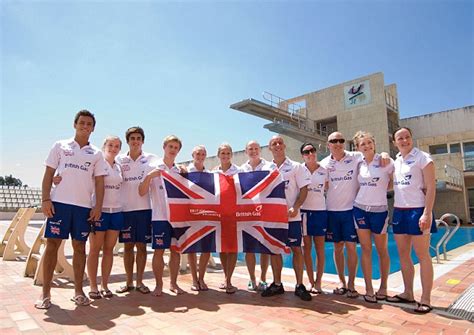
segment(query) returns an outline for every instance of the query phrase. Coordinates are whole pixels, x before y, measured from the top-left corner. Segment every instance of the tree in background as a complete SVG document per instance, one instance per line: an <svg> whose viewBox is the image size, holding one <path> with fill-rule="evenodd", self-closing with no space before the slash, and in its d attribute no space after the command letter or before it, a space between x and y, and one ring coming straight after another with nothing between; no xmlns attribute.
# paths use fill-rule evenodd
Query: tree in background
<svg viewBox="0 0 474 335"><path fill-rule="evenodd" d="M14 177L10 174L9 176L5 176L5 177L0 176L0 185L7 186L22 186L23 182L19 179ZM26 184L25 186L27 186Z"/></svg>

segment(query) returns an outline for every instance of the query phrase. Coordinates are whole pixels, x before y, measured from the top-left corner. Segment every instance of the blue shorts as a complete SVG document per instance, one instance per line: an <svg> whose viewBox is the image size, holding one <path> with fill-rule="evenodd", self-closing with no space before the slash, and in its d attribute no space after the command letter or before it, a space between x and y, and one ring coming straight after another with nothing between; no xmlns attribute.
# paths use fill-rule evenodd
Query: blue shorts
<svg viewBox="0 0 474 335"><path fill-rule="evenodd" d="M386 234L388 226L388 211L380 212L372 212L363 210L357 207L353 207L353 213L354 219L357 229L364 229L369 230L373 233L378 234Z"/></svg>
<svg viewBox="0 0 474 335"><path fill-rule="evenodd" d="M358 242L358 238L354 221L353 210L348 210L346 211L327 211L328 215L328 227L326 235L326 241L331 242Z"/></svg>
<svg viewBox="0 0 474 335"><path fill-rule="evenodd" d="M302 245L302 234L301 221L290 221L288 227L288 238L286 242L286 246L291 247L298 247Z"/></svg>
<svg viewBox="0 0 474 335"><path fill-rule="evenodd" d="M120 232L119 237L119 242L124 243L149 243L151 240L151 209L149 210L140 210L127 212L123 212L124 224L123 228Z"/></svg>
<svg viewBox="0 0 474 335"><path fill-rule="evenodd" d="M171 225L168 221L152 221L152 249L169 249L171 245L171 240L174 236L173 229Z"/></svg>
<svg viewBox="0 0 474 335"><path fill-rule="evenodd" d="M55 213L52 218L48 218L47 220L44 237L49 238L68 239L70 234L73 239L79 241L87 241L90 231L90 225L88 221L91 209L57 202L53 202L54 209Z"/></svg>
<svg viewBox="0 0 474 335"><path fill-rule="evenodd" d="M323 210L318 210L314 211L310 210L301 210L302 216L302 225L303 233L302 231L303 236L326 236L328 221L327 211Z"/></svg>
<svg viewBox="0 0 474 335"><path fill-rule="evenodd" d="M421 235L423 234L419 227L419 220L423 213L424 209L423 207L421 208L412 208L406 209L394 208L392 219L392 225L393 233L396 234ZM436 222L433 214L432 223L430 233L436 233L437 231Z"/></svg>
<svg viewBox="0 0 474 335"><path fill-rule="evenodd" d="M123 230L124 228L124 217L122 212L112 213L106 213L102 212L100 221L96 221L95 224L95 229L96 231L119 230Z"/></svg>

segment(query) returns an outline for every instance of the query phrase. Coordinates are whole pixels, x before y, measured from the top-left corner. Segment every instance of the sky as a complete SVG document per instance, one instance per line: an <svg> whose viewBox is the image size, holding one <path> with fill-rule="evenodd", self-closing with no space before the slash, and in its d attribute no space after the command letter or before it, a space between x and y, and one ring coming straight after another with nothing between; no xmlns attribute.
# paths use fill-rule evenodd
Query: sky
<svg viewBox="0 0 474 335"><path fill-rule="evenodd" d="M267 91L284 98L294 97L377 72L384 72L385 84L397 83L401 118L474 105L474 2L469 0L423 1L244 1L24 1L0 0L1 57L0 68L0 176L12 174L30 186L40 186L46 157L54 141L74 136L73 117L78 110L87 109L95 114L98 123L90 141L99 147L107 134L123 136L128 127L139 125L145 129L145 151L162 155L162 139L171 133L179 136L184 143L178 160L189 160L194 145L205 144L209 155L214 155L220 142L229 142L235 150L241 150L250 138L266 144L273 134L262 127L268 121L228 108L231 104L247 98L262 100L262 92Z"/></svg>

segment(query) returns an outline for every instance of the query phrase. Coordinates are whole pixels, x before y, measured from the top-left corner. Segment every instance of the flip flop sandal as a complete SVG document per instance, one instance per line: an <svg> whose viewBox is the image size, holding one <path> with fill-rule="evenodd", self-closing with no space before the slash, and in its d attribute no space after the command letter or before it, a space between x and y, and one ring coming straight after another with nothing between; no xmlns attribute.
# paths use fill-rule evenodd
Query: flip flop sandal
<svg viewBox="0 0 474 335"><path fill-rule="evenodd" d="M222 290L226 290L227 288L227 287L226 283L223 283L219 284L218 288Z"/></svg>
<svg viewBox="0 0 474 335"><path fill-rule="evenodd" d="M230 286L226 288L226 293L229 294L233 294L237 292L237 287L233 286Z"/></svg>
<svg viewBox="0 0 474 335"><path fill-rule="evenodd" d="M202 282L199 283L200 290L203 291L208 291L209 289L206 283L202 281Z"/></svg>
<svg viewBox="0 0 474 335"><path fill-rule="evenodd" d="M91 302L91 300L85 296L81 294L82 295L78 295L70 299L78 306L88 306Z"/></svg>
<svg viewBox="0 0 474 335"><path fill-rule="evenodd" d="M111 298L113 297L113 293L108 289L104 290L105 289L101 290L101 293L104 298Z"/></svg>
<svg viewBox="0 0 474 335"><path fill-rule="evenodd" d="M338 295L345 295L348 291L348 289L344 287L339 287L333 290L333 294Z"/></svg>
<svg viewBox="0 0 474 335"><path fill-rule="evenodd" d="M143 294L148 294L150 293L150 289L146 286L142 284L142 285L136 287L135 290L138 291Z"/></svg>
<svg viewBox="0 0 474 335"><path fill-rule="evenodd" d="M394 303L413 303L417 302L415 300L411 300L404 298L403 297L399 295L396 295L392 297L387 296L386 301Z"/></svg>
<svg viewBox="0 0 474 335"><path fill-rule="evenodd" d="M415 307L414 312L422 314L430 313L429 312L433 310L432 306L426 304L418 303L417 302L416 309Z"/></svg>
<svg viewBox="0 0 474 335"><path fill-rule="evenodd" d="M191 291L200 291L200 287L199 283L197 284L195 284L191 285Z"/></svg>
<svg viewBox="0 0 474 335"><path fill-rule="evenodd" d="M124 285L122 286L114 292L119 293L125 293L133 290L136 288L133 286Z"/></svg>
<svg viewBox="0 0 474 335"><path fill-rule="evenodd" d="M102 297L102 295L97 291L98 292L94 291L90 291L89 294L88 293L90 299L96 299L94 300L101 299Z"/></svg>
<svg viewBox="0 0 474 335"><path fill-rule="evenodd" d="M377 299L376 295L365 295L363 296L365 301L369 303L377 303Z"/></svg>
<svg viewBox="0 0 474 335"><path fill-rule="evenodd" d="M313 286L312 286L309 292L312 294L321 294L324 292L320 289L318 289Z"/></svg>
<svg viewBox="0 0 474 335"><path fill-rule="evenodd" d="M41 299L43 300L39 299L35 302L34 307L38 309L49 309L51 306L51 298L49 297L45 297L47 298Z"/></svg>
<svg viewBox="0 0 474 335"><path fill-rule="evenodd" d="M348 289L347 296L348 298L355 299L359 297L359 294L356 290L352 289Z"/></svg>
<svg viewBox="0 0 474 335"><path fill-rule="evenodd" d="M385 294L381 294L377 292L375 296L376 296L376 299L380 301L385 300L387 299L387 295Z"/></svg>

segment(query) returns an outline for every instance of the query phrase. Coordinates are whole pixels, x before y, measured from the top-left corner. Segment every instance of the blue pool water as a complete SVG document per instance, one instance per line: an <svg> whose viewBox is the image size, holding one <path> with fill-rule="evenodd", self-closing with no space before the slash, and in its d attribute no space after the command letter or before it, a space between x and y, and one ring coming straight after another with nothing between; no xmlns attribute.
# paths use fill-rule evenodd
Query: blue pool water
<svg viewBox="0 0 474 335"><path fill-rule="evenodd" d="M447 244L447 249L448 251L459 247L474 241L474 228L463 227L459 229ZM389 232L388 244L388 248L390 259L390 273L396 272L400 270L400 266L396 244L393 235L393 233ZM337 274L333 258L333 243L325 243L325 273ZM378 261L378 257L374 244L373 246L372 261L373 269L373 279L379 279L380 275ZM431 238L431 245L435 246L445 232L445 228L440 226L437 233L433 234ZM292 255L283 256L284 268L292 268ZM361 266L359 262L357 277L363 277ZM413 250L412 255L415 264L419 263ZM239 254L237 258L241 261L244 261L244 254ZM361 254L361 249L359 244L357 250L360 260ZM316 259L315 251L313 245L313 259ZM435 251L431 250L432 257L436 255ZM442 246L440 249L440 254L442 251ZM441 253L441 260L443 256Z"/></svg>

